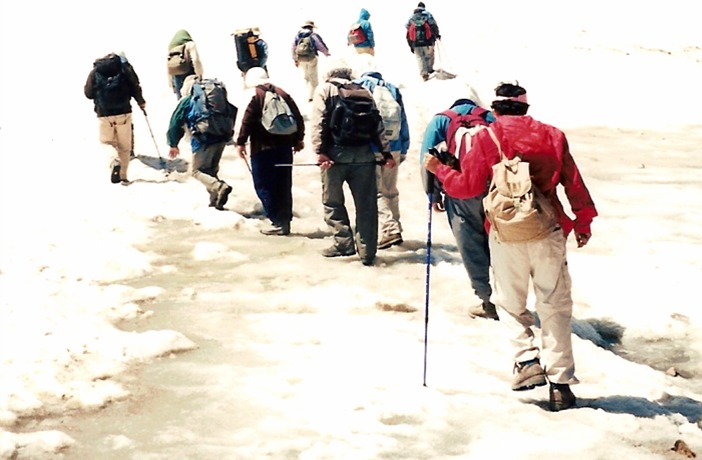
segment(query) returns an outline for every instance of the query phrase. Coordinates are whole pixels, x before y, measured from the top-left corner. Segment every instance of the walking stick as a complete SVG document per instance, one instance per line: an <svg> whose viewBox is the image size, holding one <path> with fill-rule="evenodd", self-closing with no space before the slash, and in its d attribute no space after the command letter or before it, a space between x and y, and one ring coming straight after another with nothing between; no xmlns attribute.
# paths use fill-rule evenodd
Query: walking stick
<svg viewBox="0 0 702 460"><path fill-rule="evenodd" d="M431 235L432 224L433 204L433 195L434 175L429 173L427 191L428 199L428 217L426 251L427 252L426 259L425 292L425 319L424 323L425 327L424 334L424 354L423 377L423 386L426 387L427 365L428 339L429 308L430 288L431 246L432 248Z"/></svg>
<svg viewBox="0 0 702 460"><path fill-rule="evenodd" d="M162 169L166 169L166 163L163 157L161 156L157 141L156 140L152 129L146 112L144 108L142 108L142 111L145 117L146 122L151 136L155 146L159 159L160 166Z"/></svg>
<svg viewBox="0 0 702 460"><path fill-rule="evenodd" d="M242 157L247 167L247 168L252 175L252 169L247 158L247 155L243 155Z"/></svg>
<svg viewBox="0 0 702 460"><path fill-rule="evenodd" d="M336 165L345 165L349 166L370 165L383 165L385 161L374 161L372 162L335 162L331 164ZM320 163L281 163L273 165L276 167L288 167L309 166L320 166Z"/></svg>

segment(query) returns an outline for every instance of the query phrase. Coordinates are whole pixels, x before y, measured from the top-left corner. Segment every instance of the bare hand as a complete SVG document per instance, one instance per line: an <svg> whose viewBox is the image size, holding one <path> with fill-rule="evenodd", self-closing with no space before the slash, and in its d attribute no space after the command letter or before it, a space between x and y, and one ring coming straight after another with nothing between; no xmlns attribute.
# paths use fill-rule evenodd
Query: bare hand
<svg viewBox="0 0 702 460"><path fill-rule="evenodd" d="M238 145L237 147L237 151L239 155L240 158L245 159L247 155L246 145Z"/></svg>
<svg viewBox="0 0 702 460"><path fill-rule="evenodd" d="M435 174L438 168L441 164L441 163L437 158L432 155L426 154L424 160L424 166L426 170L433 174Z"/></svg>
<svg viewBox="0 0 702 460"><path fill-rule="evenodd" d="M327 155L323 154L318 154L317 157L317 162L322 170L326 170L332 167L334 163Z"/></svg>
<svg viewBox="0 0 702 460"><path fill-rule="evenodd" d="M591 238L591 234L589 233L576 233L575 236L576 236L577 246L579 248L583 247L588 243L590 238Z"/></svg>
<svg viewBox="0 0 702 460"><path fill-rule="evenodd" d="M393 158L388 158L383 166L384 167L391 169L397 166L397 164Z"/></svg>
<svg viewBox="0 0 702 460"><path fill-rule="evenodd" d="M171 147L169 151L169 157L172 159L178 157L179 153L179 149L176 145L175 147Z"/></svg>

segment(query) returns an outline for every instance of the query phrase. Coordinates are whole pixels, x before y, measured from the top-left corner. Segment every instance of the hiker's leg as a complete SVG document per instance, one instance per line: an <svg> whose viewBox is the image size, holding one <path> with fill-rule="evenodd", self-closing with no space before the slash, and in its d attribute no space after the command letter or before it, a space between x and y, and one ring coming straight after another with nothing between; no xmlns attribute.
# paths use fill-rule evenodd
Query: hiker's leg
<svg viewBox="0 0 702 460"><path fill-rule="evenodd" d="M211 193L216 193L221 186L221 182L217 176L219 168L219 164L225 144L225 141L210 145L201 145L200 148L193 152L192 165L192 176L206 187L207 191Z"/></svg>
<svg viewBox="0 0 702 460"><path fill-rule="evenodd" d="M349 166L349 172L347 181L354 201L356 211L355 228L355 239L357 251L362 260L374 260L377 251L378 227L377 186L375 164Z"/></svg>
<svg viewBox="0 0 702 460"><path fill-rule="evenodd" d="M380 234L380 239L401 233L402 229L400 221L399 196L399 191L397 187L397 183L400 163L400 151L394 151L392 155L397 167L391 168L387 168L380 166L376 166L376 173L378 188L378 223Z"/></svg>
<svg viewBox="0 0 702 460"><path fill-rule="evenodd" d="M527 248L527 243L503 243L498 240L494 231L491 231L489 238L495 286L492 301L497 306L501 325L506 328L510 341L514 348L514 362L520 362L539 357L539 348L535 344L533 327L535 323L534 315L526 308L529 287L531 264Z"/></svg>
<svg viewBox="0 0 702 460"><path fill-rule="evenodd" d="M345 206L345 199L343 187L347 170L352 166L336 165L329 169L321 172L322 190L322 202L324 210L324 220L331 229L333 233L335 247L345 250L353 249L354 247L350 222L347 210Z"/></svg>
<svg viewBox="0 0 702 460"><path fill-rule="evenodd" d="M568 270L566 256L566 239L561 229L559 228L544 239L528 243L533 266L533 282L536 299L535 308L539 316L541 325L542 353L542 363L550 381L554 383L574 384L579 382L574 376L575 368L572 346L572 332L571 323L573 302L571 295L571 280Z"/></svg>
<svg viewBox="0 0 702 460"><path fill-rule="evenodd" d="M489 301L492 293L490 282L490 253L488 237L484 227L484 216L482 204L482 196L465 200L445 196L444 202L450 226L456 240L457 247L475 293L483 302Z"/></svg>
<svg viewBox="0 0 702 460"><path fill-rule="evenodd" d="M116 147L120 164L120 180L128 180L128 171L130 160L130 155L132 143L132 116L131 112L126 114L118 115L113 117Z"/></svg>

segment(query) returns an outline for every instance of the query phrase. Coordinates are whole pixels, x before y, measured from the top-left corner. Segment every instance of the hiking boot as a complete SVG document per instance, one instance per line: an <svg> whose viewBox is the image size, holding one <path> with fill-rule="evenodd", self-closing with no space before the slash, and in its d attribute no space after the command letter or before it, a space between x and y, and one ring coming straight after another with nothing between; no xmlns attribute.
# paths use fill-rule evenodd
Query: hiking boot
<svg viewBox="0 0 702 460"><path fill-rule="evenodd" d="M520 391L529 390L539 386L546 385L547 382L545 372L541 365L538 358L534 358L534 359L514 364L514 370L516 374L512 382L512 391Z"/></svg>
<svg viewBox="0 0 702 460"><path fill-rule="evenodd" d="M475 318L478 317L482 318L495 320L499 320L499 317L496 311L495 305L488 301L484 301L483 303L473 306L469 308L468 312L471 318Z"/></svg>
<svg viewBox="0 0 702 460"><path fill-rule="evenodd" d="M123 179L119 182L124 186L128 186L132 184L132 182L126 179Z"/></svg>
<svg viewBox="0 0 702 460"><path fill-rule="evenodd" d="M354 248L347 249L343 250L334 245L331 246L322 250L321 253L324 257L336 257L351 256L357 254Z"/></svg>
<svg viewBox="0 0 702 460"><path fill-rule="evenodd" d="M392 234L382 238L378 243L377 248L381 250L389 248L393 246L402 244L403 240L401 234Z"/></svg>
<svg viewBox="0 0 702 460"><path fill-rule="evenodd" d="M120 183L121 179L120 177L121 165L118 163L114 163L112 167L110 180L111 178L111 183L115 184Z"/></svg>
<svg viewBox="0 0 702 460"><path fill-rule="evenodd" d="M217 193L217 199L215 204L215 208L219 210L223 210L226 203L229 195L233 189L227 184L223 183L223 184L220 188Z"/></svg>
<svg viewBox="0 0 702 460"><path fill-rule="evenodd" d="M372 266L374 263L375 257L365 257L361 259L362 264L365 266Z"/></svg>
<svg viewBox="0 0 702 460"><path fill-rule="evenodd" d="M210 191L209 194L209 207L215 207L217 203L218 191L216 190L214 191Z"/></svg>
<svg viewBox="0 0 702 460"><path fill-rule="evenodd" d="M571 407L575 406L576 398L570 389L569 384L561 384L551 383L549 390L549 409L555 412L571 408Z"/></svg>
<svg viewBox="0 0 702 460"><path fill-rule="evenodd" d="M280 236L289 235L290 231L290 223L281 224L277 224L273 223L268 227L261 229L260 232L265 235L275 235Z"/></svg>

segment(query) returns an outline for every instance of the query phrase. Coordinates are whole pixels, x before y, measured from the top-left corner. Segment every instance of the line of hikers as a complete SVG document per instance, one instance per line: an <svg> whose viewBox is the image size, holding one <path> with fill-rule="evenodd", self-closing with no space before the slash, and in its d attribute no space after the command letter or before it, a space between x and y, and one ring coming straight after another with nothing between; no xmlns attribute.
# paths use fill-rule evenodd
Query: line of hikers
<svg viewBox="0 0 702 460"><path fill-rule="evenodd" d="M563 410L576 404L569 385L577 382L571 343L572 300L565 251L567 235L573 230L579 248L590 239L590 224L597 213L561 130L529 118L526 90L515 81L498 84L490 111L480 106L476 94L468 94L431 119L425 130L420 153L425 191L434 211L445 212L473 290L481 302L468 310L473 317L501 320L512 331L515 348L515 377L511 388L517 392L550 383L550 409ZM364 265L373 265L377 250L403 244L396 171L409 151L410 135L401 91L381 76L371 52L361 52L356 71L342 59L331 63L322 83L311 89L311 118L307 126L291 94L272 82L265 67L255 66L244 71L245 87L253 92L234 138L238 109L229 102L225 84L197 73L203 66L193 63L188 67L194 72L181 79L172 78L174 91L182 94L170 120L167 138L172 159L179 155L178 143L188 131L193 155L192 175L208 189L210 206L222 211L233 188L218 177L219 163L225 147L231 142L252 171L254 186L270 225L260 231L267 235L290 235L292 216L292 165L294 152L303 150L306 130L321 173L323 216L333 235L333 244L321 252L326 257L358 256ZM94 100L100 124L100 140L114 146L120 158L112 172L112 181L128 184L127 173L131 143L131 98L146 110L137 75L124 56L112 54L96 61L85 85L85 96ZM535 346L534 317L526 307L529 283L534 285L537 312L541 323L542 347ZM356 212L353 226L344 202L344 183L351 190ZM559 184L563 187L575 220L566 215L555 191ZM314 41L314 23L310 20L301 26L310 42ZM184 55L197 56L194 47L180 42ZM307 61L294 58L300 41L295 39L292 56L298 66Z"/></svg>

